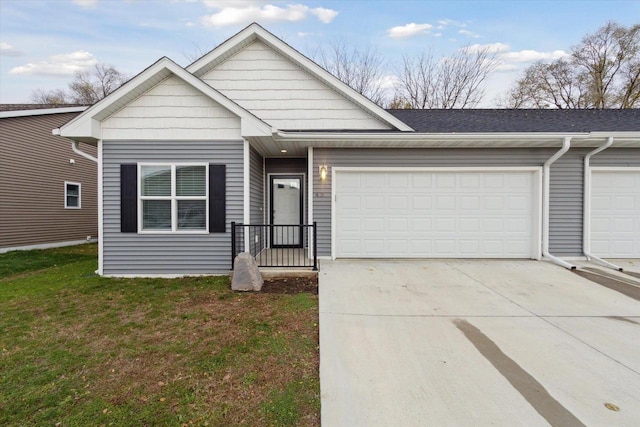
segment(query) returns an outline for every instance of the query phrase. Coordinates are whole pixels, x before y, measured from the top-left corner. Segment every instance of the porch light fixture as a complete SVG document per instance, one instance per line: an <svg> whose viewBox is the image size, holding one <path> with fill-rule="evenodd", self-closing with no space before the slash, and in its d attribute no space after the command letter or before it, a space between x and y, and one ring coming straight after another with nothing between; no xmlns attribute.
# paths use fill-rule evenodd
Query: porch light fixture
<svg viewBox="0 0 640 427"><path fill-rule="evenodd" d="M326 179L328 170L326 164L324 164L319 167L319 172L320 178L323 182Z"/></svg>

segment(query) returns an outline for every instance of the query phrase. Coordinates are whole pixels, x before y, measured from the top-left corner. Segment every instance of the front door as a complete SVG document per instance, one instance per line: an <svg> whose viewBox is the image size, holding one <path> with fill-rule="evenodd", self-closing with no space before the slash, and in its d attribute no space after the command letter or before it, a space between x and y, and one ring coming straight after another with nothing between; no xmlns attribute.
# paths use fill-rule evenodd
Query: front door
<svg viewBox="0 0 640 427"><path fill-rule="evenodd" d="M302 224L303 214L303 200L302 187L303 179L302 175L272 175L270 178L271 224L280 226L271 228L271 237L272 247L302 247L302 234L299 225Z"/></svg>

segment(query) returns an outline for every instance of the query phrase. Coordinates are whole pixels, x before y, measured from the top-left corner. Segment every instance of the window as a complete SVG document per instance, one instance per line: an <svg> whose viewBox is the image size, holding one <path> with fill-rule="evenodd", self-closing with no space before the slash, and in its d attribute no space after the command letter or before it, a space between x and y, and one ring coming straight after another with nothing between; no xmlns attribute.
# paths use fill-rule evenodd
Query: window
<svg viewBox="0 0 640 427"><path fill-rule="evenodd" d="M139 164L139 222L142 231L163 232L208 232L208 169L206 164Z"/></svg>
<svg viewBox="0 0 640 427"><path fill-rule="evenodd" d="M64 181L65 191L65 208L72 209L81 209L81 183L76 183Z"/></svg>

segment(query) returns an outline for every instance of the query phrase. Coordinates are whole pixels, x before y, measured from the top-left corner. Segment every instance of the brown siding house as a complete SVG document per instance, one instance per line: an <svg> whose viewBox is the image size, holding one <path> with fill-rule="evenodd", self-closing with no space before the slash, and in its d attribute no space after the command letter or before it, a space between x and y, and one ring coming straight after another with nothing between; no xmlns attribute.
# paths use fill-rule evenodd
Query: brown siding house
<svg viewBox="0 0 640 427"><path fill-rule="evenodd" d="M14 249L53 246L76 243L97 238L98 221L97 204L97 164L73 152L70 141L52 134L52 130L63 125L83 111L85 107L35 109L39 106L20 106L29 110L16 110L14 106L0 104L0 253ZM91 155L96 157L96 148L82 143L81 149Z"/></svg>

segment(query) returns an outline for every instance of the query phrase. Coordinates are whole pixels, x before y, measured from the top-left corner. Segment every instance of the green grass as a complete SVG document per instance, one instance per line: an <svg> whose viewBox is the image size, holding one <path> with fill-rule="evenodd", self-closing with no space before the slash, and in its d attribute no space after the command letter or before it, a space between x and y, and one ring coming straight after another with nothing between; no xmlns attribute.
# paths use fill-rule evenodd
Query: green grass
<svg viewBox="0 0 640 427"><path fill-rule="evenodd" d="M179 279L110 279L96 276L95 244L41 251L11 252L0 256L0 426L45 425L77 426L94 425L142 426L147 425L283 425L319 425L318 320L317 296L305 293L290 295L255 293L235 293L229 290L228 277L195 277Z"/></svg>

